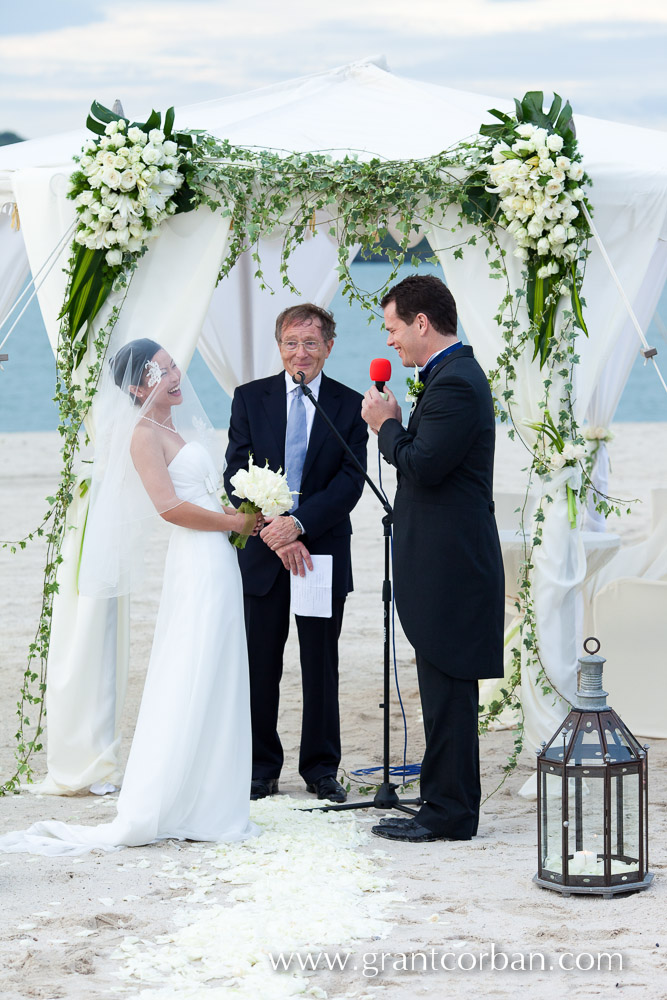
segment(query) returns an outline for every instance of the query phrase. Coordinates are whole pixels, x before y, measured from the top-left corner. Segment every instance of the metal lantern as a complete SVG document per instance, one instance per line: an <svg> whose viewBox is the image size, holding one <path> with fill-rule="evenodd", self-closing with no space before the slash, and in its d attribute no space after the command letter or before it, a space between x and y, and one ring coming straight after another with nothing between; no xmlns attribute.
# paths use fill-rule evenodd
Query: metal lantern
<svg viewBox="0 0 667 1000"><path fill-rule="evenodd" d="M533 880L539 885L569 895L573 893L602 894L606 899L617 893L647 889L654 877L648 870L648 781L647 746L642 747L617 715L606 703L607 692L602 689L602 669L605 659L597 654L601 643L591 637L583 644L588 655L580 659L579 680L575 704L558 732L537 751L538 783L538 871Z"/></svg>

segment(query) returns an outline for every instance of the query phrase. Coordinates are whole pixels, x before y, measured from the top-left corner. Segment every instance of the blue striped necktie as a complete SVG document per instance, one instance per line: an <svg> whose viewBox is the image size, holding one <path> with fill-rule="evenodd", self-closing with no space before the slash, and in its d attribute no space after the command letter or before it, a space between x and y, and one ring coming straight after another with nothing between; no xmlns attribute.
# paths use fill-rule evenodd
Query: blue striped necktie
<svg viewBox="0 0 667 1000"><path fill-rule="evenodd" d="M285 471L290 490L300 491L303 468L307 449L307 427L306 414L302 388L298 386L294 391L287 422L285 446ZM295 495L293 505L297 507L299 498Z"/></svg>

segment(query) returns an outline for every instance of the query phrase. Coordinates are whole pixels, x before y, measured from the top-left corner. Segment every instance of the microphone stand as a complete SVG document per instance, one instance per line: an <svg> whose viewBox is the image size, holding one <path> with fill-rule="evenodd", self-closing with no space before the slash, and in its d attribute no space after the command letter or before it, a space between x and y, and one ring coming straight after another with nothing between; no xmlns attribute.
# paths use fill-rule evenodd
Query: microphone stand
<svg viewBox="0 0 667 1000"><path fill-rule="evenodd" d="M305 382L305 374L299 370L291 379L300 386L304 394L314 406L356 467L384 509L386 515L382 518L384 541L384 578L382 586L384 651L383 679L384 683L383 700L379 707L383 709L383 780L373 799L366 802L343 803L330 806L314 807L323 811L341 811L353 809L375 808L383 810L396 809L415 816L417 811L408 805L421 805L421 799L400 800L396 792L397 785L389 780L390 734L390 636L391 624L390 611L392 600L390 545L393 508L368 475L366 471Z"/></svg>

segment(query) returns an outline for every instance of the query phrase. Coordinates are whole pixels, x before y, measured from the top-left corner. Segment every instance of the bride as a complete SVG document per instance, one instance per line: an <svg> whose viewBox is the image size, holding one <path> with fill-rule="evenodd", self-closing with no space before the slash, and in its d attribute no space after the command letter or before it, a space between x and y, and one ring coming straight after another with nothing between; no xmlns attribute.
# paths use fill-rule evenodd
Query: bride
<svg viewBox="0 0 667 1000"><path fill-rule="evenodd" d="M148 338L126 344L112 359L100 392L97 444L90 508L79 578L79 591L103 598L137 590L150 524L156 513L173 525L164 571L163 587L143 695L114 821L94 827L69 825L58 821L38 821L30 829L0 836L0 851L53 855L78 854L95 848L109 850L172 838L214 842L246 839L261 832L249 819L251 752L248 669L241 583L235 550L229 545L226 532L258 533L262 517L222 507L216 494L221 478L214 457L215 435L188 384L168 352Z"/></svg>

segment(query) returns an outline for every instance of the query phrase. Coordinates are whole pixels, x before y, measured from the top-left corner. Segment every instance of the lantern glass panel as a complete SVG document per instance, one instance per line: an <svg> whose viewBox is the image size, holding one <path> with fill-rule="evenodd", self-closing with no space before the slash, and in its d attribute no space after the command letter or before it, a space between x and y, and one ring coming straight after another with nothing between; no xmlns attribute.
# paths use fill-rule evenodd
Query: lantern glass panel
<svg viewBox="0 0 667 1000"><path fill-rule="evenodd" d="M602 765L604 752L596 717L591 718L583 716L578 726L572 747L568 755L569 762L578 765Z"/></svg>
<svg viewBox="0 0 667 1000"><path fill-rule="evenodd" d="M613 774L611 778L611 801L610 805L611 833L611 875L639 871L639 783L640 777L638 773L629 773L624 769L620 772Z"/></svg>
<svg viewBox="0 0 667 1000"><path fill-rule="evenodd" d="M603 863L598 860L598 855L603 856L605 848L604 831L605 810L604 805L604 769L585 768L577 769L577 774L568 778L568 812L567 845L569 861L569 875L575 876L604 875Z"/></svg>
<svg viewBox="0 0 667 1000"><path fill-rule="evenodd" d="M541 798L541 849L542 853L541 862L543 868L558 874L562 874L562 835L563 831L562 802L562 770L556 768L549 770L542 770L541 775L542 784L539 790Z"/></svg>
<svg viewBox="0 0 667 1000"><path fill-rule="evenodd" d="M603 728L604 736L607 746L607 751L610 755L612 762L622 762L636 759L636 756L626 737L626 735L610 716L606 716L603 720Z"/></svg>

